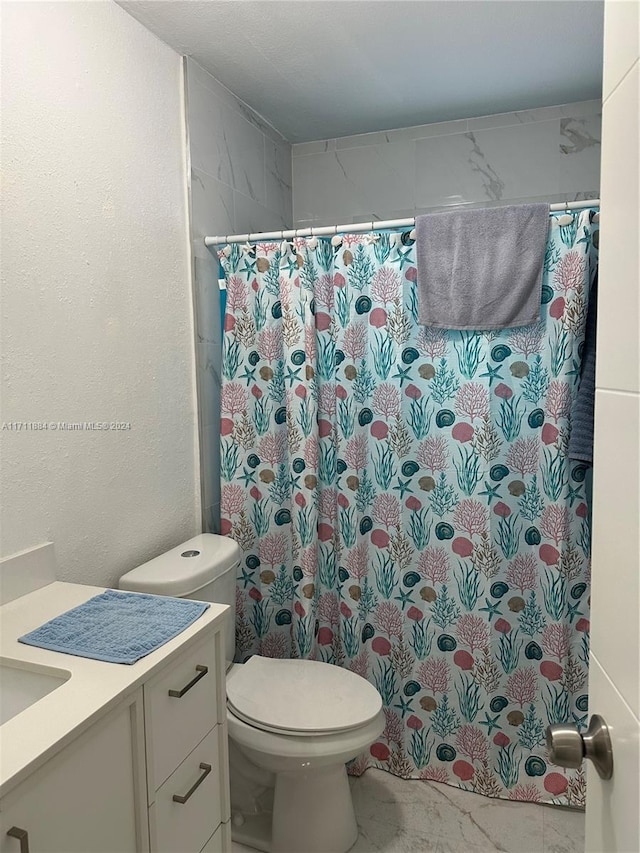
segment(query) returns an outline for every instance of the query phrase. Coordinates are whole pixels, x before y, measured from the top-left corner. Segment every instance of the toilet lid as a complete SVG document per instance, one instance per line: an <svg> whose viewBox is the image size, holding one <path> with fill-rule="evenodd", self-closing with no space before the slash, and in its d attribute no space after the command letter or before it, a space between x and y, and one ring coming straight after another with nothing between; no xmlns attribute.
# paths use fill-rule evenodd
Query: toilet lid
<svg viewBox="0 0 640 853"><path fill-rule="evenodd" d="M306 735L344 731L362 726L371 721L381 710L382 702L378 691L365 680L352 672L339 667L314 661L291 659L272 659L254 655L244 665L236 667L227 684L228 705L234 715L254 726L269 731L277 731Z"/></svg>

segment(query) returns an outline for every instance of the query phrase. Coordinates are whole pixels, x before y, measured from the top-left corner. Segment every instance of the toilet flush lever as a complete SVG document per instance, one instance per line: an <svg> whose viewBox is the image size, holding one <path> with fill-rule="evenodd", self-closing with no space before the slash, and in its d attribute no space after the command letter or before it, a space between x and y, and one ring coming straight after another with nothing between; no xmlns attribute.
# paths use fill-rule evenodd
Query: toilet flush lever
<svg viewBox="0 0 640 853"><path fill-rule="evenodd" d="M582 735L575 726L564 724L548 726L546 732L546 742L551 762L559 766L575 769L579 767L585 758L592 761L600 777L606 780L611 779L613 772L613 752L608 727L601 715L593 714L586 732Z"/></svg>
<svg viewBox="0 0 640 853"><path fill-rule="evenodd" d="M182 698L186 692L187 692L201 679L208 673L208 667L203 665L196 665L195 670L196 668L197 675L180 690L171 689L167 692L169 696L175 698Z"/></svg>

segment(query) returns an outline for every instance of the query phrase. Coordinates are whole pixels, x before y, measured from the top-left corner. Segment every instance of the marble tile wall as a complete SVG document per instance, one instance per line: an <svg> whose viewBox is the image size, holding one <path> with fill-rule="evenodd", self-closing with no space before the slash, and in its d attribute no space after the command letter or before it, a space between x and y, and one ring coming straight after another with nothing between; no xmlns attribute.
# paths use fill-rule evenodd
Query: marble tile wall
<svg viewBox="0 0 640 853"><path fill-rule="evenodd" d="M298 144L293 146L293 198L294 220L297 227L406 217L460 203L479 206L538 200L561 201L598 196L599 182L601 101L586 102Z"/></svg>
<svg viewBox="0 0 640 853"><path fill-rule="evenodd" d="M196 324L196 362L199 404L203 521L205 531L216 532L219 526L219 416L221 348L221 333L217 257L203 245L204 236L290 228L292 223L291 145L212 76L189 58L185 59L187 127L191 170L190 191L191 232Z"/></svg>

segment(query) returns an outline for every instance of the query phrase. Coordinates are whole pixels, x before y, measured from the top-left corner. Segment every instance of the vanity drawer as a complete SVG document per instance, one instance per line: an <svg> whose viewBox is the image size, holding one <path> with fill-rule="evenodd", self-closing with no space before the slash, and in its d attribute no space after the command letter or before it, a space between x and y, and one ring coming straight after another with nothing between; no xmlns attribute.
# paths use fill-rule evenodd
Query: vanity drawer
<svg viewBox="0 0 640 853"><path fill-rule="evenodd" d="M217 641L220 635L216 634L216 639L211 638L185 654L144 686L145 724L148 764L147 770L149 802L153 802L155 792L193 749L218 722L218 699L217 682L223 683L217 668L221 666Z"/></svg>
<svg viewBox="0 0 640 853"><path fill-rule="evenodd" d="M149 808L151 844L153 853L200 853L205 845L213 841L212 836L222 821L222 788L224 776L220 761L220 749L221 727L216 726L196 747L164 783L156 793L155 803ZM182 797L183 802L174 801L174 796Z"/></svg>

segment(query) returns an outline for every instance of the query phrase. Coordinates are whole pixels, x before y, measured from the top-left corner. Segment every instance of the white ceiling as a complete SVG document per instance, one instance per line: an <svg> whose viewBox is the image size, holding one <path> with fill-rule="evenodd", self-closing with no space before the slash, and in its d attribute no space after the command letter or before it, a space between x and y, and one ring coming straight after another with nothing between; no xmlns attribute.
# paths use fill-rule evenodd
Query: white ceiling
<svg viewBox="0 0 640 853"><path fill-rule="evenodd" d="M191 56L293 142L306 141L597 98L601 96L603 0L118 0L119 4L178 52Z"/></svg>

